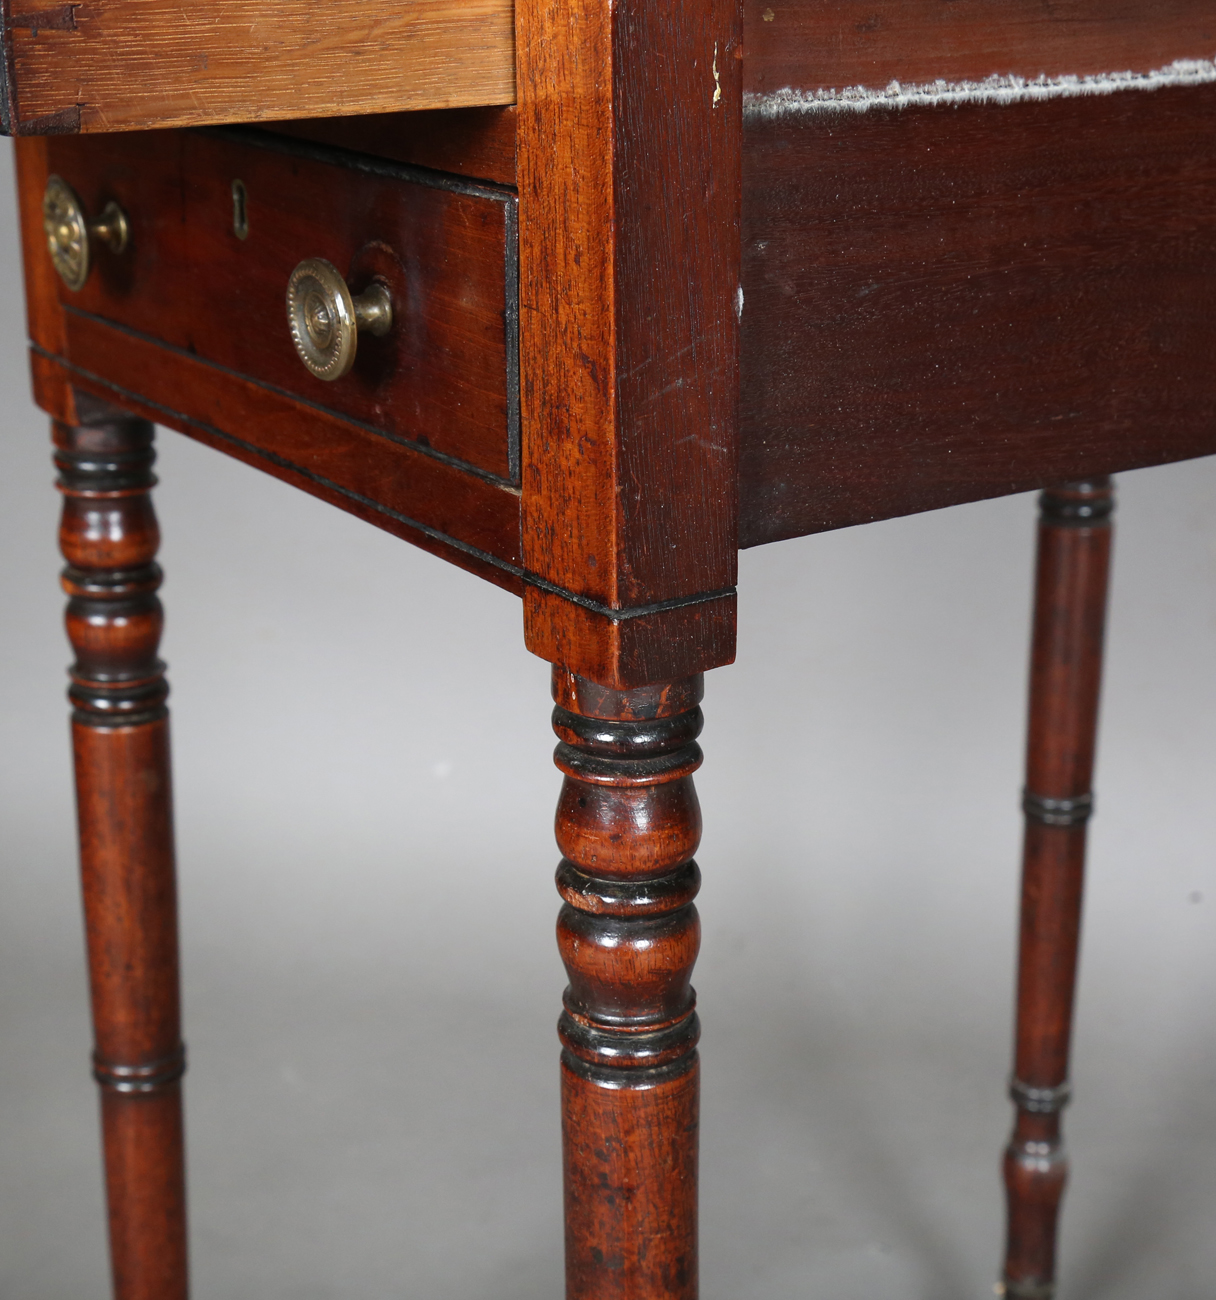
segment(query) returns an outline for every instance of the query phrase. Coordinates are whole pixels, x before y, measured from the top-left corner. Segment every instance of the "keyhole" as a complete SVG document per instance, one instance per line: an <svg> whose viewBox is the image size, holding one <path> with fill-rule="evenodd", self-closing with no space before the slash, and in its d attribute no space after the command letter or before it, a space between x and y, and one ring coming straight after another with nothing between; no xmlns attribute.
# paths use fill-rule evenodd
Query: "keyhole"
<svg viewBox="0 0 1216 1300"><path fill-rule="evenodd" d="M233 232L238 239L245 240L248 234L247 201L246 187L241 179L235 179L232 183L233 221Z"/></svg>

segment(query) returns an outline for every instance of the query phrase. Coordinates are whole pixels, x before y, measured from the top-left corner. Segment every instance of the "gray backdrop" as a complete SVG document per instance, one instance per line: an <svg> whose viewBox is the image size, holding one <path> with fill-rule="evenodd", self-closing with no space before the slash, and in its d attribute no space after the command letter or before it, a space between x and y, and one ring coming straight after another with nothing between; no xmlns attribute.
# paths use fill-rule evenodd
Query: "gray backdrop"
<svg viewBox="0 0 1216 1300"><path fill-rule="evenodd" d="M563 979L551 932L556 912L547 666L523 651L517 599L173 432L160 434L160 469L180 854L193 1262L198 1300L556 1300L562 1293L556 1018ZM998 1268L1019 834L1018 804L1034 502L1025 496L771 546L741 557L739 663L709 675L705 708L703 952L696 974L704 1025L703 1262L704 1300L981 1300ZM1216 461L1123 476L1069 1131L1074 1166L1062 1253L1069 1300L1202 1300L1216 1290L1216 798ZM102 1300L108 1284L74 855L56 530L45 421L28 400L8 147L3 144L0 388L3 392L0 899L0 1295L6 1300Z"/></svg>

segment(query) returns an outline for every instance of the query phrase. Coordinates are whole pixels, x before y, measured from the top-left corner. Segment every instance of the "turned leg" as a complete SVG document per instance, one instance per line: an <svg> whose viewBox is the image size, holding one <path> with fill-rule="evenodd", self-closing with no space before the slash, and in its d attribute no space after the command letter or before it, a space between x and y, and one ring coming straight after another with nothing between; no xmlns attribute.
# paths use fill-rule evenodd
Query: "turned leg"
<svg viewBox="0 0 1216 1300"><path fill-rule="evenodd" d="M115 1300L184 1300L187 1290L181 1084L185 1055L180 1039L176 912L165 670L157 655L162 623L156 553L160 536L150 498L153 426L116 414L85 426L53 426L64 501L60 539L65 560L66 624L76 658L70 688L83 891L95 1043L94 1072L100 1090L111 1259Z"/></svg>
<svg viewBox="0 0 1216 1300"><path fill-rule="evenodd" d="M1045 1300L1054 1294L1057 1218L1067 1172L1059 1115L1069 1096L1068 1063L1079 936L1087 821L1093 807L1091 790L1111 539L1112 490L1108 478L1049 488L1041 498L1030 687L1015 1062L1010 1091L1016 1107L1015 1127L1003 1162L1008 1204L1008 1232L1003 1288L1010 1300Z"/></svg>
<svg viewBox="0 0 1216 1300"><path fill-rule="evenodd" d="M561 859L556 880L564 902L558 922L559 945L569 978L559 1030L561 1041L567 1297L571 1300L692 1300L697 1296L698 1025L690 979L699 944L699 921L693 902L700 882L693 856L700 839L700 811L691 775L700 764L701 677L627 691L612 690L554 669L556 763L565 775L556 822Z"/></svg>

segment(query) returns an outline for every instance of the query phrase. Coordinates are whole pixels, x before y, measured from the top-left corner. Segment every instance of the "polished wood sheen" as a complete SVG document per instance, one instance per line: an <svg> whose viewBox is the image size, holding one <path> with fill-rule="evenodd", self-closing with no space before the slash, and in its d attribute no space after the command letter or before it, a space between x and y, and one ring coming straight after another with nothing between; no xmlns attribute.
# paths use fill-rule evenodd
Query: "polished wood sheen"
<svg viewBox="0 0 1216 1300"><path fill-rule="evenodd" d="M85 314L126 328L414 446L506 481L517 479L516 280L515 196L499 188L255 132L169 132L125 134L104 140L61 137L47 142L47 166L73 186L90 214L115 200L129 217L130 247L120 256L104 253L81 291L58 290L69 317ZM287 282L296 265L309 256L331 261L358 294L376 278L386 285L394 305L394 326L384 338L361 336L353 371L334 383L308 373L292 344L284 306ZM234 231L233 183L239 180L244 191L245 236Z"/></svg>
<svg viewBox="0 0 1216 1300"><path fill-rule="evenodd" d="M738 370L738 240L741 127L740 19L736 0L687 0L677 5L601 0L519 0L519 110L520 273L523 549L526 568L542 580L525 592L525 639L532 652L620 688L686 675L733 659L736 558L735 399ZM627 621L639 616L670 629L638 654ZM687 605L717 602L691 638ZM554 597L550 585L576 598Z"/></svg>
<svg viewBox="0 0 1216 1300"><path fill-rule="evenodd" d="M519 492L501 475L511 475L513 354L507 326L509 194L494 189L494 198L426 187L420 224L411 224L410 181L354 172L352 185L344 185L343 155L282 155L264 132L255 145L171 131L96 140L26 139L15 141L35 397L50 415L74 422L76 392L107 400L224 451L513 591L522 590ZM367 349L351 375L331 386L312 379L294 355L282 300L295 249L274 235L275 201L250 206L251 232L243 242L232 231L231 183L235 175L266 178L266 154L299 171L298 185L323 185L340 211L332 229L317 223L336 209L306 205L289 226L298 245L331 252L345 266L367 269L379 242L360 233L359 197L376 199L401 237L403 262L422 269L406 286L396 344L404 355L403 365L387 364L384 349ZM82 294L69 294L53 272L42 229L41 196L53 163L75 179L93 206L107 193L129 205L134 238L124 257L102 256ZM180 215L188 195L183 163L190 140L193 161L209 165L189 178L189 196L210 198L187 228ZM408 394L398 409L386 409L387 394ZM485 462L487 470L456 460L457 451ZM258 261L274 259L282 284ZM185 237L197 233L210 261Z"/></svg>
<svg viewBox="0 0 1216 1300"><path fill-rule="evenodd" d="M89 132L510 103L514 98L514 37L512 0L329 0L323 5L287 0L99 0L57 4L39 0L2 0L4 74L0 82L0 124L8 134Z"/></svg>
<svg viewBox="0 0 1216 1300"><path fill-rule="evenodd" d="M511 186L516 183L516 110L511 106L334 118L319 118L264 124L263 129L382 158Z"/></svg>
<svg viewBox="0 0 1216 1300"><path fill-rule="evenodd" d="M759 97L787 88L810 90L867 87L880 90L892 83L975 82L994 76L1027 78L1152 72L1181 59L1211 60L1216 52L1216 14L1208 0L1033 0L897 0L749 0L745 8L745 91Z"/></svg>
<svg viewBox="0 0 1216 1300"><path fill-rule="evenodd" d="M156 553L160 536L151 503L152 425L95 406L86 425L55 425L56 460L64 503L61 530L68 633L76 655L70 688L83 889L95 1044L94 1073L100 1087L114 1300L184 1300L188 1290L181 1084L186 1061L180 1035L176 905L165 668L157 656L162 623Z"/></svg>
<svg viewBox="0 0 1216 1300"><path fill-rule="evenodd" d="M564 902L558 921L558 943L569 978L561 1021L567 1300L694 1300L697 1294L698 1025L690 979L701 931L694 903L701 876L694 860L702 824L692 774L700 766L701 678L623 691L598 686L557 666L553 673L554 729L560 740L554 758L564 778L555 825L562 857L556 880Z"/></svg>
<svg viewBox="0 0 1216 1300"><path fill-rule="evenodd" d="M1092 783L1111 541L1112 490L1108 479L1052 487L1042 494L1031 661L1026 783L1023 804L1026 819L1019 956L1015 1063L1009 1091L1018 1110L1003 1166L1008 1199L1008 1235L1003 1283L1007 1300L1048 1300L1054 1294L1057 1220L1068 1167L1060 1131L1060 1114L1069 1097L1068 1064L1077 963L1087 824L1093 806Z"/></svg>
<svg viewBox="0 0 1216 1300"><path fill-rule="evenodd" d="M63 488L83 868L117 1300L185 1300L185 1243L172 846L148 420L183 432L521 595L525 645L552 664L560 770L558 943L569 981L560 1022L567 1300L696 1300L699 1027L691 981L697 946L701 674L735 656L737 550L760 543L1044 486L1032 668L1013 1129L1006 1156L1008 1245L1001 1288L1015 1300L1047 1300L1054 1290L1056 1223L1066 1168L1061 1142L1100 667L1112 472L1216 452L1216 9L1206 0L616 0L343 0L303 9L293 0L87 0L65 5L4 0L4 103L16 141L34 396L56 423ZM300 365L287 330L284 289L297 262L322 256L359 292L386 286L395 322L384 338L363 337L351 373L325 385ZM48 257L40 203L52 172L76 187L90 216L116 201L131 221L125 251L97 247L92 276L78 293L61 287Z"/></svg>
<svg viewBox="0 0 1216 1300"><path fill-rule="evenodd" d="M793 113L774 119L750 116L746 124L740 434L740 542L747 546L1067 481L1216 452L1216 369L1212 365L1212 321L1216 315L1216 84L1022 103Z"/></svg>

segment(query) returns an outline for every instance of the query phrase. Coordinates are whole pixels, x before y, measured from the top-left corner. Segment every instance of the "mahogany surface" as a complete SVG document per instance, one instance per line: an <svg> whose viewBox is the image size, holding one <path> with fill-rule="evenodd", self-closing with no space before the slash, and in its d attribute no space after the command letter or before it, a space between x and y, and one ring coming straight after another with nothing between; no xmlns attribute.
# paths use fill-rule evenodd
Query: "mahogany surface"
<svg viewBox="0 0 1216 1300"><path fill-rule="evenodd" d="M745 151L743 364L740 403L740 544L744 546L1216 451L1216 372L1211 365L1211 323L1216 307L1216 85L1020 103L815 112L746 120Z"/></svg>
<svg viewBox="0 0 1216 1300"><path fill-rule="evenodd" d="M103 409L91 411L89 425L54 425L59 484L64 499L60 543L65 560L66 626L76 656L70 689L82 883L95 1040L94 1073L100 1088L114 1300L184 1300L187 1295L185 1197L181 1084L185 1061L180 1035L175 869L164 665L157 656L163 617L159 600L158 529L150 498L153 426Z"/></svg>
<svg viewBox="0 0 1216 1300"><path fill-rule="evenodd" d="M82 840L115 1264L119 1300L181 1300L185 1283L173 877L148 428L138 416L177 428L521 594L526 645L554 665L561 953L570 980L560 1025L569 1300L695 1300L699 1027L690 980L700 938L696 911L701 673L734 658L738 547L1050 484L1041 528L1032 678L1013 1136L1005 1162L1010 1214L1005 1290L1022 1300L1050 1295L1063 1160L1058 1121L1066 1084L1109 542L1106 473L1216 452L1216 378L1210 361L1216 261L1216 84L989 103L956 82L1148 71L1210 52L1212 18L1193 0L1146 6L1123 0L916 0L878 10L808 1L742 8L733 0L518 0L517 106L320 122L288 121L260 130L21 140L18 156L35 395L57 421L66 489ZM383 340L363 339L349 383L311 380L292 352L282 306L288 272L302 257L333 260L359 290L376 275L390 282L399 326ZM115 197L133 220L127 255L101 253L83 292L63 292L47 262L40 203L51 170L77 187L91 212ZM799 108L796 93L938 81L964 103ZM249 239L232 230L232 180L248 188ZM112 527L76 527L104 500Z"/></svg>
<svg viewBox="0 0 1216 1300"><path fill-rule="evenodd" d="M1013 1300L1039 1300L1054 1294L1057 1222L1068 1166L1060 1131L1060 1115L1069 1098L1068 1065L1077 964L1087 825L1093 806L1092 786L1112 531L1113 493L1108 479L1049 488L1041 497L1030 680L1029 719L1024 800L1025 830L1019 955L1015 1062L1009 1089L1018 1111L1003 1165L1008 1199L1008 1235L1004 1274L1005 1294Z"/></svg>
<svg viewBox="0 0 1216 1300"><path fill-rule="evenodd" d="M518 129L520 240L523 553L528 572L581 600L565 599L534 583L525 590L525 639L532 652L620 688L673 679L733 660L736 561L735 394L738 372L737 293L741 147L739 14L732 0L692 0L680 6L612 3L608 0L519 0L516 20L529 39L520 44ZM648 652L632 646L626 624L644 612L676 654L664 670L650 633Z"/></svg>
<svg viewBox="0 0 1216 1300"><path fill-rule="evenodd" d="M256 310L250 308L245 284L231 270L211 276L171 227L184 198L180 156L188 136L167 132L84 141L32 139L16 141L35 395L44 409L61 420L75 420L73 391L90 393L212 445L512 590L520 590L519 494L508 481L421 445L313 403L267 380L277 376L308 392L342 387L312 381L290 348L283 302L288 266L277 289L263 274ZM180 252L209 284L195 321L191 295L161 298L151 271L140 269L139 228L129 252L136 270L115 268L122 259L101 257L97 283L72 296L62 288L46 254L41 222L41 195L51 166L48 154L71 176L102 173L111 150L117 148L121 172L156 216L144 250L162 251L161 264ZM508 367L504 265L499 261L497 289L503 303L495 324L483 290L492 273L482 259L469 279L471 331L460 329L460 311L440 316L434 333L461 356L474 350L468 333L491 334L487 353L502 366L497 393L488 393L454 374L449 360L430 358L424 372L432 379L447 365L446 399L434 392L422 415L437 421L462 395L478 414L456 423L456 434L485 444L488 459L509 473L508 400L514 370ZM237 359L269 368L251 376L198 356L197 338L231 358L234 345L223 338L223 307L242 316L251 354ZM212 173L213 188L225 191L226 205L213 213L233 247L229 169ZM117 314L120 324L66 305L71 298ZM459 257L451 255L447 303L459 298ZM376 388L366 376L361 401L376 415ZM157 150L168 156L168 176L157 191ZM241 162L263 158L266 150L252 146L245 155L234 145ZM508 196L475 202L499 211ZM166 346L153 331L165 332L184 346ZM390 374L384 383L400 392L405 380ZM486 375L485 357L470 362L470 370ZM131 155L142 146L146 163L136 166ZM501 416L496 443L487 422ZM97 193L106 192L107 180L96 179ZM427 189L447 202L451 193ZM184 272L171 266L180 288ZM124 316L143 328L121 325ZM342 398L323 394L331 406ZM215 152L200 155L215 165Z"/></svg>
<svg viewBox="0 0 1216 1300"><path fill-rule="evenodd" d="M866 0L750 0L744 5L745 91L763 96L790 87L811 91L862 86L882 90L892 82L917 83L980 81L994 75L1026 78L1097 75L1129 71L1146 73L1184 59L1211 59L1216 48L1216 15L1207 0L1050 0L906 0L883 4Z"/></svg>
<svg viewBox="0 0 1216 1300"><path fill-rule="evenodd" d="M264 124L265 130L382 158L511 186L516 184L516 108L502 107L366 115L342 118L319 118Z"/></svg>
<svg viewBox="0 0 1216 1300"><path fill-rule="evenodd" d="M700 765L702 678L623 691L603 688L556 666L553 673L555 762L564 775L555 826L561 853L556 882L564 901L558 920L558 943L569 978L561 1021L567 1295L587 1300L645 1297L650 1300L694 1300L697 1294L697 1169L699 1106L698 1023L690 977L700 943L700 922L693 902L701 881L694 855L701 837L701 813L691 775Z"/></svg>
<svg viewBox="0 0 1216 1300"><path fill-rule="evenodd" d="M102 319L384 433L507 481L516 479L518 428L514 377L517 292L513 195L505 191L259 133L154 132L126 133L98 142L68 136L48 141L48 167L71 184L90 213L115 199L129 216L131 246L120 256L103 257L81 291L59 290L70 323L78 313ZM353 371L337 382L320 381L302 366L285 325L284 295L289 275L302 258L323 256L337 267L357 294L375 277L386 281L394 304L394 327L384 338L361 337ZM234 233L232 184L239 179L246 189L247 236Z"/></svg>

